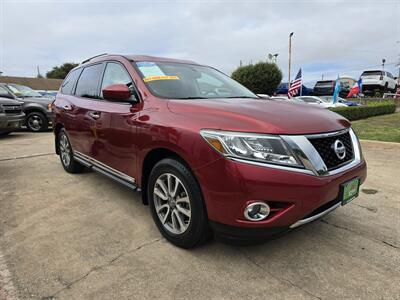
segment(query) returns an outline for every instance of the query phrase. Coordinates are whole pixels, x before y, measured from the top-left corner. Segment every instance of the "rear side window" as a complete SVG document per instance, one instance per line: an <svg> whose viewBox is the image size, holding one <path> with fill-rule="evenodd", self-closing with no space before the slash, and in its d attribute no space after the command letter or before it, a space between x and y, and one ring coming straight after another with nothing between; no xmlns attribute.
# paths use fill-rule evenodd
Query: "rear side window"
<svg viewBox="0 0 400 300"><path fill-rule="evenodd" d="M70 95L72 94L72 90L82 70L81 68L74 70L68 74L63 83L61 87L61 93Z"/></svg>
<svg viewBox="0 0 400 300"><path fill-rule="evenodd" d="M75 94L77 96L91 98L98 98L98 87L100 78L102 74L103 66L102 64L97 64L84 68L79 79L76 87Z"/></svg>

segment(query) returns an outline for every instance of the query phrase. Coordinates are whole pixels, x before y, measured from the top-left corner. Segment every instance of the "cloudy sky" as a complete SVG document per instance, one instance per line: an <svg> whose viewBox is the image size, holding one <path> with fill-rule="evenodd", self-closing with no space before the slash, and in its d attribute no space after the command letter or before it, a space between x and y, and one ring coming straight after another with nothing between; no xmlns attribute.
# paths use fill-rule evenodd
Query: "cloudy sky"
<svg viewBox="0 0 400 300"><path fill-rule="evenodd" d="M55 0L39 1L0 0L0 69L4 75L25 76L35 76L37 65L43 74L53 66L68 62L79 62L88 57L101 53L144 54L189 59L214 66L229 74L240 64L265 60L269 53L279 53L277 62L286 78L288 62L288 34L293 31L293 75L301 66L305 82L312 83L324 74L324 79L333 79L339 75L350 75L357 78L364 69L380 68L382 58L386 59L386 68L394 74L398 73L397 63L400 59L400 0L350 1L329 0L323 1L269 1L255 0L205 1L197 0L175 1L129 1L81 0L59 1Z"/></svg>

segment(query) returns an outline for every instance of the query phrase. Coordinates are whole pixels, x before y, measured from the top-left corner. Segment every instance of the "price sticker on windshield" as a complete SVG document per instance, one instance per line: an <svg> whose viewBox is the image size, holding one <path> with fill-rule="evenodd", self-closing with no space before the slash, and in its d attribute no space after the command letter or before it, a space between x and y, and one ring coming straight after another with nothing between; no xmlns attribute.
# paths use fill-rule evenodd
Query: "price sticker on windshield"
<svg viewBox="0 0 400 300"><path fill-rule="evenodd" d="M146 77L143 79L145 83L146 82L162 80L177 80L181 79L177 76L153 76L149 77Z"/></svg>

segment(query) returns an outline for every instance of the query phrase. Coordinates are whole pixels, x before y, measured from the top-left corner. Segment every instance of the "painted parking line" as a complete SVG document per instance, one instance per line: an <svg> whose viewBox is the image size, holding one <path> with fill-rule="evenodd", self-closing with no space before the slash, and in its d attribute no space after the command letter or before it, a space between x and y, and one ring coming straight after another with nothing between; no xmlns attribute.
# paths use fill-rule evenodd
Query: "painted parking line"
<svg viewBox="0 0 400 300"><path fill-rule="evenodd" d="M41 153L29 155L18 156L14 157L2 158L1 157L0 162L3 161L13 160L18 159L24 159L33 157L46 156L51 155L55 155L54 151L49 153Z"/></svg>

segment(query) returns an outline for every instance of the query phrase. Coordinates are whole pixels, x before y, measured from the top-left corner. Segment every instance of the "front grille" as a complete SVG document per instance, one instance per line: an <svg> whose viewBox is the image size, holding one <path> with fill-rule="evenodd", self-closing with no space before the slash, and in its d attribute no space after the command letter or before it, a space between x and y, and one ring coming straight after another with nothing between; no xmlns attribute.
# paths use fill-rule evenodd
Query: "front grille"
<svg viewBox="0 0 400 300"><path fill-rule="evenodd" d="M3 105L3 107L5 114L21 114L22 110L22 109L21 105Z"/></svg>
<svg viewBox="0 0 400 300"><path fill-rule="evenodd" d="M354 157L354 153L351 138L349 132L339 135L324 137L309 138L309 140L315 148L321 157L328 169L330 171L338 168L352 160ZM343 159L339 159L334 150L333 146L336 140L340 140L344 145L346 150L346 154Z"/></svg>

